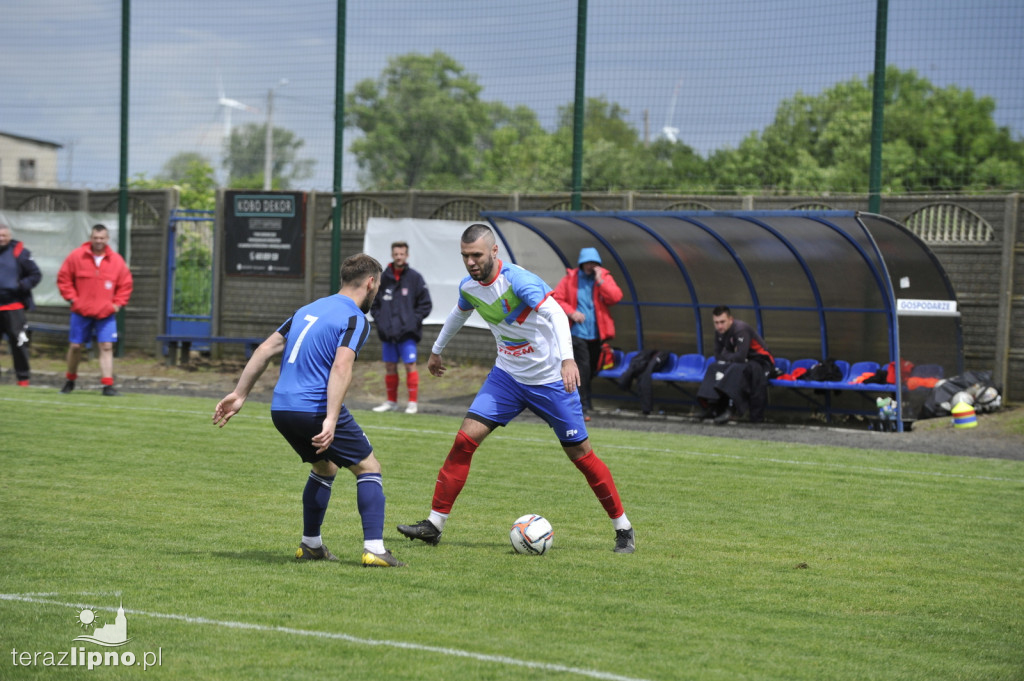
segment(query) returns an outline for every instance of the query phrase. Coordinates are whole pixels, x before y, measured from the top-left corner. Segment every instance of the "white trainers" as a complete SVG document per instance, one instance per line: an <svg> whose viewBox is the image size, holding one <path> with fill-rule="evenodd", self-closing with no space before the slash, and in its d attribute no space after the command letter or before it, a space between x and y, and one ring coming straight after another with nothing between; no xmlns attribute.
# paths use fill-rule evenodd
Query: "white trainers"
<svg viewBox="0 0 1024 681"><path fill-rule="evenodd" d="M398 411L398 406L397 402L387 401L382 404L372 409L373 412L378 412Z"/></svg>
<svg viewBox="0 0 1024 681"><path fill-rule="evenodd" d="M405 414L416 414L418 410L417 402L409 402L405 410Z"/></svg>

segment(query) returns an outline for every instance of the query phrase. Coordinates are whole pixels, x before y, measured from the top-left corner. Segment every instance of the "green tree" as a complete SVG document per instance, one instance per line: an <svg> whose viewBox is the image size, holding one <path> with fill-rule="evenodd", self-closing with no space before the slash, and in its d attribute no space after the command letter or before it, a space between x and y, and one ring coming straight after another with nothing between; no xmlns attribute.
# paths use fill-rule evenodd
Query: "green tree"
<svg viewBox="0 0 1024 681"><path fill-rule="evenodd" d="M585 191L653 190L664 191L697 191L707 186L706 163L692 148L684 144L660 140L650 145L644 145L636 129L627 121L628 110L602 97L586 99L584 116L583 187ZM560 189L567 190L571 188L571 144L574 120L574 104L559 108L559 126L555 133L566 153L562 165L564 181Z"/></svg>
<svg viewBox="0 0 1024 681"><path fill-rule="evenodd" d="M175 187L179 192L179 201L182 208L197 210L214 210L217 185L213 167L205 157L195 152L180 152L167 161L158 175L153 178L147 178L143 172L128 181L131 188L148 189Z"/></svg>
<svg viewBox="0 0 1024 681"><path fill-rule="evenodd" d="M995 101L988 97L977 98L972 91L953 86L937 87L915 72L889 67L886 74L883 156L883 189L888 192L1019 189L1024 181L1024 141L1014 140L1008 128L994 124ZM736 149L723 149L710 156L709 164L716 186L738 190L867 192L868 182L873 76L840 83L815 96L800 93L780 104L773 122L760 133L750 133Z"/></svg>
<svg viewBox="0 0 1024 681"><path fill-rule="evenodd" d="M474 75L465 74L462 66L448 55L438 51L430 55L408 54L391 58L379 78L360 81L346 98L346 127L359 129L363 134L349 146L361 170L360 181L367 189L445 189L473 182L479 166L480 152L492 127L492 111L479 97L482 88Z"/></svg>
<svg viewBox="0 0 1024 681"><path fill-rule="evenodd" d="M501 105L494 105L491 112L491 121L494 127L486 136L486 145L481 154L480 170L471 186L475 189L510 192L542 192L567 189L569 180L568 165L571 157L571 152L564 139L560 139L544 130L533 111L522 105L510 110Z"/></svg>
<svg viewBox="0 0 1024 681"><path fill-rule="evenodd" d="M265 162L266 136L266 124L249 123L232 129L225 153L224 166L228 173L228 186L239 189L262 189ZM289 189L296 183L312 177L315 159L299 159L299 151L305 142L293 132L274 126L273 131L272 188L283 190Z"/></svg>

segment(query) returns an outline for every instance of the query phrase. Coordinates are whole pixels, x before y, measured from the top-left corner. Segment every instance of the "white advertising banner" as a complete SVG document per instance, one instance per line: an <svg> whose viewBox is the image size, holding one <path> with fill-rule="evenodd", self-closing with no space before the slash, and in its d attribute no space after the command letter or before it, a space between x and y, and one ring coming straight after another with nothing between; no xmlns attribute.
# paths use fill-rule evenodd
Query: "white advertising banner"
<svg viewBox="0 0 1024 681"><path fill-rule="evenodd" d="M11 228L13 239L24 242L26 248L30 251L42 274L42 279L32 292L35 304L39 306L67 305L60 295L56 283L57 274L64 260L70 252L89 240L92 227L98 223L107 226L110 237L109 244L112 249L118 250L118 215L114 213L89 213L80 211L60 212L0 211L0 220Z"/></svg>
<svg viewBox="0 0 1024 681"><path fill-rule="evenodd" d="M365 234L363 251L374 257L385 266L391 262L391 243L404 240L409 246L409 265L421 273L429 289L433 305L432 313L423 323L441 325L458 300L458 285L467 273L461 257L460 242L463 231L469 226L469 222L405 218L369 218ZM478 315L473 315L465 325L485 329L486 325ZM501 241L498 240L500 258L507 260Z"/></svg>

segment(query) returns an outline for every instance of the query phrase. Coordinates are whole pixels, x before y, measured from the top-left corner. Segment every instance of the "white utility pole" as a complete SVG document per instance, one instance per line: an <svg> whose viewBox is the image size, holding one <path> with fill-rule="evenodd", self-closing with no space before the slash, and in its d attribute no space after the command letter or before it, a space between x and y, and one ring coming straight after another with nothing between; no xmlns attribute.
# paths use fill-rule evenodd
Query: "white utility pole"
<svg viewBox="0 0 1024 681"><path fill-rule="evenodd" d="M265 138L265 149L263 187L264 192L272 189L273 149L273 107L274 89L273 87L268 90L267 101L267 112ZM276 87L282 87L288 85L288 80L282 78Z"/></svg>

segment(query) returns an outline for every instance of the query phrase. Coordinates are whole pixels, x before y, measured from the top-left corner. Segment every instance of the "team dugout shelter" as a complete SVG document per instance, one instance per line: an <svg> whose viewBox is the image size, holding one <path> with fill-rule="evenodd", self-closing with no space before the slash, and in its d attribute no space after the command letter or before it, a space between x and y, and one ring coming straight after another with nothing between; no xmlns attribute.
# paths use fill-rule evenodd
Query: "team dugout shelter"
<svg viewBox="0 0 1024 681"><path fill-rule="evenodd" d="M540 275L553 286L575 262L582 247L595 247L624 292L623 300L611 310L617 328L613 346L626 352L654 348L681 355L711 356L715 344L711 310L720 305L731 307L732 315L756 327L783 368L832 358L848 372L855 367L893 367L893 385L854 385L850 374L837 390L771 390L769 409L817 409L827 413L874 413L877 395L904 396L897 400L899 430L912 416L907 395L907 385L912 365L941 378L963 372L962 328L955 292L942 266L926 244L900 223L881 215L851 211L758 211L616 212L488 211L481 214L495 230L509 258ZM672 380L659 387L658 401L693 402L694 387ZM608 396L622 398L608 382ZM777 379L772 386L787 387ZM595 382L595 395L603 391Z"/></svg>

